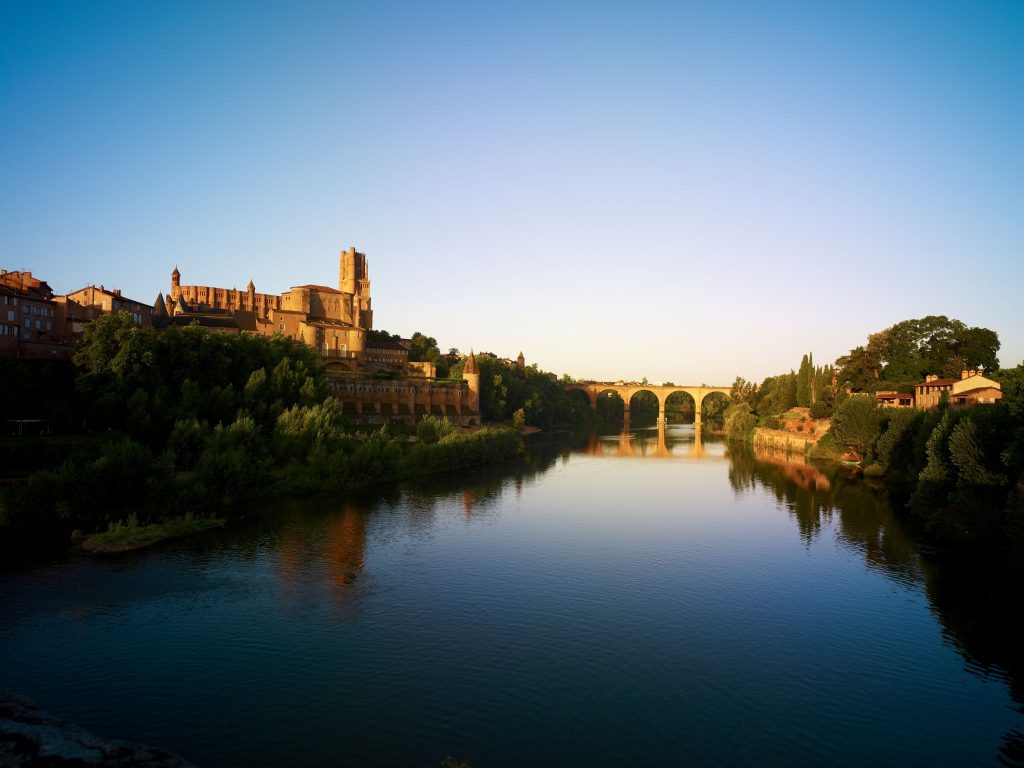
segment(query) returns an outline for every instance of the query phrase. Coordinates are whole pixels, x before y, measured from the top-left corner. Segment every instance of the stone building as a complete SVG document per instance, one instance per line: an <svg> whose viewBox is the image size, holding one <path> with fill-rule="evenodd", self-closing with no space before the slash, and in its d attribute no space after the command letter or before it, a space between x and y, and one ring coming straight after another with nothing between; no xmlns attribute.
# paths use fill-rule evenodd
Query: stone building
<svg viewBox="0 0 1024 768"><path fill-rule="evenodd" d="M62 296L55 297L65 338L73 344L81 338L85 324L103 315L124 312L129 313L136 324L142 327L151 327L153 308L142 302L130 299L122 295L119 289L107 290L102 284L98 287L90 285Z"/></svg>
<svg viewBox="0 0 1024 768"><path fill-rule="evenodd" d="M876 398L878 403L881 407L896 408L914 408L914 395L910 393L902 393L890 390L876 392Z"/></svg>
<svg viewBox="0 0 1024 768"><path fill-rule="evenodd" d="M34 358L70 358L86 324L102 315L127 311L139 326L151 325L152 310L147 304L124 297L119 290L108 290L103 286L96 287L91 285L62 296L55 296L49 285L28 272L0 270L0 355L11 357Z"/></svg>
<svg viewBox="0 0 1024 768"><path fill-rule="evenodd" d="M9 357L43 359L70 358L74 347L65 339L58 305L48 284L34 277L31 272L0 270L0 356Z"/></svg>
<svg viewBox="0 0 1024 768"><path fill-rule="evenodd" d="M340 254L338 288L321 285L297 286L282 294L258 293L251 279L244 291L200 285L183 285L177 266L171 274L171 291L165 300L163 310L155 306L156 325L187 325L194 321L213 330L232 333L251 332L269 336L279 333L289 338L303 342L314 349L332 365L355 368L366 352L366 332L372 328L371 288L366 257L353 247Z"/></svg>
<svg viewBox="0 0 1024 768"><path fill-rule="evenodd" d="M983 371L963 370L960 378L940 378L936 375L928 375L925 381L915 386L915 404L917 408L928 409L937 407L942 400L943 392L947 393L948 403L953 406L970 407L982 404L994 404L1002 397L1001 384L983 375Z"/></svg>

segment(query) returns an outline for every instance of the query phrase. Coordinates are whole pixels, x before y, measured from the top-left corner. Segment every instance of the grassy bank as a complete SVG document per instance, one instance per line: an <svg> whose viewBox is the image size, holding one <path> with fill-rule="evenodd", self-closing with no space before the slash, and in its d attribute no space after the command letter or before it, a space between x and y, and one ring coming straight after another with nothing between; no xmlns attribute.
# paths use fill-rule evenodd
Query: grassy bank
<svg viewBox="0 0 1024 768"><path fill-rule="evenodd" d="M164 540L185 536L217 528L223 527L227 521L220 518L193 518L191 514L157 523L139 526L136 516L131 516L126 523L110 523L107 531L84 536L78 543L79 549L92 554L106 554L119 553L141 549Z"/></svg>

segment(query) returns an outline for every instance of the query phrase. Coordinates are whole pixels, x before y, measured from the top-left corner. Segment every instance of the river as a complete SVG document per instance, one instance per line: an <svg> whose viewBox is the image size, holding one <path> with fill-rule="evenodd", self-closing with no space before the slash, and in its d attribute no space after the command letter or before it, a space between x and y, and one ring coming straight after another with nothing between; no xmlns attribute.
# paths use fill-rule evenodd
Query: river
<svg viewBox="0 0 1024 768"><path fill-rule="evenodd" d="M537 440L522 463L340 499L317 497L257 506L230 528L103 560L66 554L0 569L0 686L98 733L170 749L199 765L281 765L438 766L447 755L481 768L492 766L662 766L707 765L951 766L1020 765L1024 756L1024 667L1020 593L988 568L931 551L892 513L882 493L837 471L828 474L781 456L751 454L693 434L693 427L671 426L592 438L573 447Z"/></svg>

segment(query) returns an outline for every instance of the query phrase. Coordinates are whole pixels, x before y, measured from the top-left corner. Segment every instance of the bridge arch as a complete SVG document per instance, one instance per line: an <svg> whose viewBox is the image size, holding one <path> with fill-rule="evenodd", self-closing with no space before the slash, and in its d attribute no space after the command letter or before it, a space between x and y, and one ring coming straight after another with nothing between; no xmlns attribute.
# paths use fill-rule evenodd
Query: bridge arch
<svg viewBox="0 0 1024 768"><path fill-rule="evenodd" d="M598 398L608 391L614 392L623 399L624 411L628 411L630 402L635 394L642 391L649 391L657 398L659 406L659 423L664 423L666 412L666 402L669 396L676 392L685 392L694 400L695 421L700 419L705 399L709 394L719 393L728 398L731 393L731 387L719 387L703 385L695 386L657 385L635 383L604 383L596 382L587 384L573 384L565 385L567 390L581 390L587 393L592 407L596 410L598 406Z"/></svg>
<svg viewBox="0 0 1024 768"><path fill-rule="evenodd" d="M649 394L653 400L657 407L657 412L661 415L664 411L664 396L657 391L655 387L641 385L637 387L629 388L626 394L622 395L625 405L625 410L632 411L634 404L634 399L643 393Z"/></svg>
<svg viewBox="0 0 1024 768"><path fill-rule="evenodd" d="M682 416L680 423L690 423L694 418L697 411L697 404L692 393L684 389L677 389L668 393L665 397L665 404L664 408L666 423L668 423L670 413L676 412Z"/></svg>
<svg viewBox="0 0 1024 768"><path fill-rule="evenodd" d="M585 396L592 409L596 409L597 399L600 393L592 386L570 384L565 386L565 390L571 394L577 392Z"/></svg>
<svg viewBox="0 0 1024 768"><path fill-rule="evenodd" d="M713 390L704 394L701 406L701 411L707 419L716 418L722 414L730 399L730 394L719 390Z"/></svg>

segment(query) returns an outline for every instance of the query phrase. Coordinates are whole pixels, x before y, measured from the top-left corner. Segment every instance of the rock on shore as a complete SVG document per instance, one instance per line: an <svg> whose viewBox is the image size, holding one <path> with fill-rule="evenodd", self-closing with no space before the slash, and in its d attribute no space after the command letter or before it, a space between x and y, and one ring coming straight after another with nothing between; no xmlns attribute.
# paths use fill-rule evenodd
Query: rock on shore
<svg viewBox="0 0 1024 768"><path fill-rule="evenodd" d="M74 724L38 710L34 703L24 698L0 691L0 765L16 768L31 766L75 767L98 766L114 768L137 766L157 768L192 768L190 763L170 752L137 744L99 737Z"/></svg>

